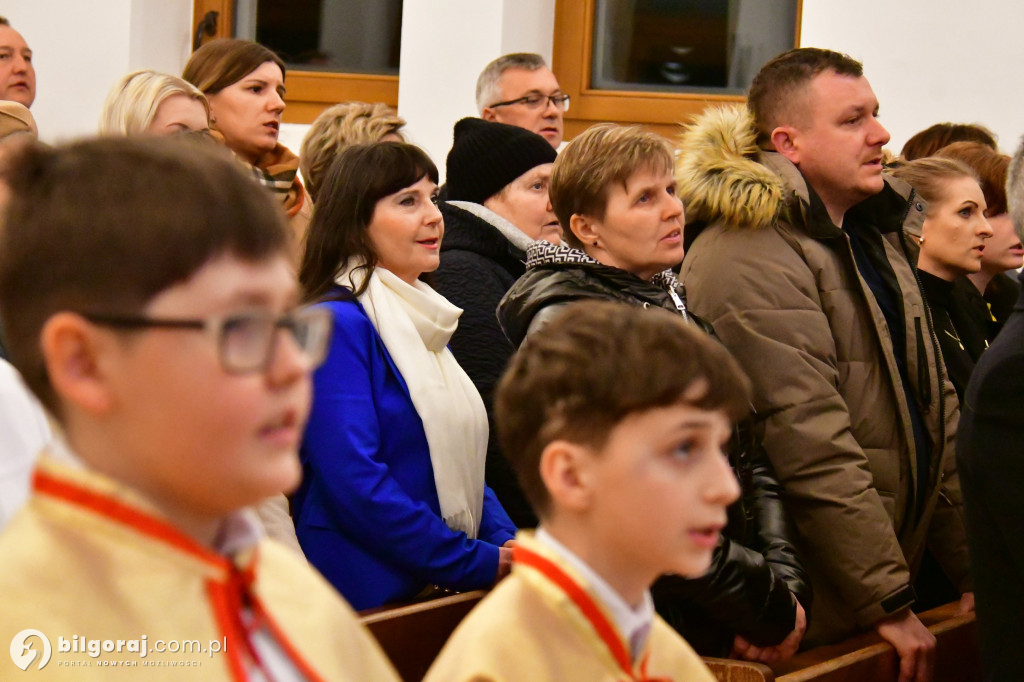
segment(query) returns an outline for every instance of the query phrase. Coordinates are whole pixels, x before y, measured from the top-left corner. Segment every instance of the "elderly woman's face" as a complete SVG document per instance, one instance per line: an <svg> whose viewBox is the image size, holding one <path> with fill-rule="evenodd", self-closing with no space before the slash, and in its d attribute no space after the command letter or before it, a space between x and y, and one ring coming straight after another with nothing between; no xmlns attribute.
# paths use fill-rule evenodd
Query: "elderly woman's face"
<svg viewBox="0 0 1024 682"><path fill-rule="evenodd" d="M671 169L639 168L623 184L613 182L608 188L605 214L602 218L574 215L572 220L579 228L576 232L589 255L602 263L623 269L647 281L660 272L682 262L684 253L682 234L684 219L682 201L675 195L676 183Z"/></svg>
<svg viewBox="0 0 1024 682"><path fill-rule="evenodd" d="M372 245L378 256L377 266L388 270L411 285L422 273L435 271L439 265L440 246L444 230L443 219L437 205L437 185L427 175L414 184L379 200L376 205L371 222L367 229Z"/></svg>
<svg viewBox="0 0 1024 682"><path fill-rule="evenodd" d="M553 163L546 163L535 167L514 180L499 193L485 200L483 205L510 222L533 240L545 240L553 244L559 244L561 240L561 230L551 206L548 193Z"/></svg>
<svg viewBox="0 0 1024 682"><path fill-rule="evenodd" d="M943 182L943 195L937 200L930 203L927 216L922 227L921 248L918 265L920 269L950 282L958 276L980 271L982 254L987 239L994 234L984 215L986 204L981 188L972 177L959 177Z"/></svg>
<svg viewBox="0 0 1024 682"><path fill-rule="evenodd" d="M283 73L274 61L267 61L238 81L228 86L216 94L208 95L213 127L222 134L228 147L242 158L251 164L255 164L262 155L274 149L277 143L281 119L285 106L283 98L285 93Z"/></svg>

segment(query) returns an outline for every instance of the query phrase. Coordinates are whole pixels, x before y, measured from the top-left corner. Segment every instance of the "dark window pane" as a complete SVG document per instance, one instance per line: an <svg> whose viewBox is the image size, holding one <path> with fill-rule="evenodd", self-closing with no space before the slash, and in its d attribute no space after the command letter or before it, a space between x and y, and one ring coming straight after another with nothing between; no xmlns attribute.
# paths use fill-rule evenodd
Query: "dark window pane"
<svg viewBox="0 0 1024 682"><path fill-rule="evenodd" d="M236 0L236 16L235 35L258 41L278 53L290 68L334 72L398 75L402 9L402 0Z"/></svg>
<svg viewBox="0 0 1024 682"><path fill-rule="evenodd" d="M700 92L743 93L762 64L777 54L794 46L797 0L596 0L592 75L592 87L602 89Z"/></svg>

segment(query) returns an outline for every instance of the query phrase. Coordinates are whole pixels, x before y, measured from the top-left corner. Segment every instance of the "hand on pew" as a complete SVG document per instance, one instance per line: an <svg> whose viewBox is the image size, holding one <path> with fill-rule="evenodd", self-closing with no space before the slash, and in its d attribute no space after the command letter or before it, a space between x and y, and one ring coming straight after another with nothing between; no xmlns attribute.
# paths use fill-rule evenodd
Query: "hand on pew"
<svg viewBox="0 0 1024 682"><path fill-rule="evenodd" d="M770 647L758 647L751 644L740 635L735 636L733 650L731 656L753 662L772 663L788 659L796 653L806 631L807 623L805 609L797 602L795 625L794 630L778 645Z"/></svg>
<svg viewBox="0 0 1024 682"><path fill-rule="evenodd" d="M495 582L496 583L509 574L511 570L513 549L517 543L514 539L510 539L499 548L499 562L496 575Z"/></svg>
<svg viewBox="0 0 1024 682"><path fill-rule="evenodd" d="M964 615L968 613L973 613L975 610L975 605L974 592L970 591L963 594L960 600L957 615Z"/></svg>
<svg viewBox="0 0 1024 682"><path fill-rule="evenodd" d="M936 641L934 636L909 608L897 615L884 619L875 624L875 631L895 648L900 660L900 669L899 682L930 682L934 664Z"/></svg>

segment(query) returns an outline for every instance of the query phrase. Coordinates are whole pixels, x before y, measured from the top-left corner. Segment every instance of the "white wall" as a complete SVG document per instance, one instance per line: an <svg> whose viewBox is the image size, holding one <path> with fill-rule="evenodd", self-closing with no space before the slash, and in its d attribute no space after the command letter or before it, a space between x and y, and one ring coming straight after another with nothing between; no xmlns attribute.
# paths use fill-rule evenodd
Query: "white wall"
<svg viewBox="0 0 1024 682"><path fill-rule="evenodd" d="M42 140L52 142L95 133L102 104L110 87L127 72L144 67L180 73L189 53L192 0L4 0L2 12L25 38L32 50L37 77L37 96L31 110L37 122Z"/></svg>
<svg viewBox="0 0 1024 682"><path fill-rule="evenodd" d="M179 76L191 53L192 11L194 3L190 0L131 0L131 28L128 70L151 69Z"/></svg>
<svg viewBox="0 0 1024 682"><path fill-rule="evenodd" d="M910 135L938 121L981 122L998 133L1003 151L1012 152L1024 130L1024 97L1014 78L1017 65L1024 63L1024 43L1014 34L1024 22L1024 3L1009 1L973 3L968 9L961 0L860 0L853 6L831 0L804 0L802 44L840 49L863 61L867 75L879 97L883 120L892 135L891 149L898 151ZM154 68L178 74L186 61L190 40L192 0L4 0L0 10L24 36L34 51L39 90L32 111L47 142L93 132L106 92L120 76L136 68ZM535 51L551 59L554 0L405 0L399 111L409 122L410 138L425 147L442 169L456 119L476 113L473 95L477 74L489 60L509 51ZM281 140L296 151L307 126L285 126Z"/></svg>
<svg viewBox="0 0 1024 682"><path fill-rule="evenodd" d="M521 51L536 52L551 60L555 0L405 0L403 7L401 62L399 93L399 113L406 121L410 140L424 148L438 166L443 177L446 155L451 146L454 123L464 117L477 115L475 100L475 81L486 64L503 54Z"/></svg>
<svg viewBox="0 0 1024 682"><path fill-rule="evenodd" d="M909 136L935 123L945 121L983 124L998 134L1001 150L1012 155L1024 130L1024 91L1017 80L1019 66L1024 63L1024 41L1020 41L1020 28L1024 23L1024 3L1011 0L966 3L960 0L858 0L855 4L824 0L803 0L802 44L844 51L864 63L865 73L879 99L881 119L893 138L888 148L898 153Z"/></svg>

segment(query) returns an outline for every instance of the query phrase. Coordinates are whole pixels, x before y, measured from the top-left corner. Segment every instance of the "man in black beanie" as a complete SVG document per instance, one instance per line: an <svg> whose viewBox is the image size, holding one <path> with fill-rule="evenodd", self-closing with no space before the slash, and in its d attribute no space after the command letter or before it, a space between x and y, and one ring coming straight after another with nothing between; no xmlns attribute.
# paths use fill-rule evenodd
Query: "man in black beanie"
<svg viewBox="0 0 1024 682"><path fill-rule="evenodd" d="M464 118L455 125L453 146L447 157L445 200L440 206L446 228L441 247L440 266L434 273L435 289L464 311L449 347L484 399L491 428L486 465L486 480L518 527L535 527L537 518L520 490L513 471L501 453L493 429L492 400L494 387L515 349L498 326L495 311L503 295L525 271L525 251L531 242L540 239L559 244L561 231L548 199L548 185L556 152L544 138L523 128L475 118Z"/></svg>

